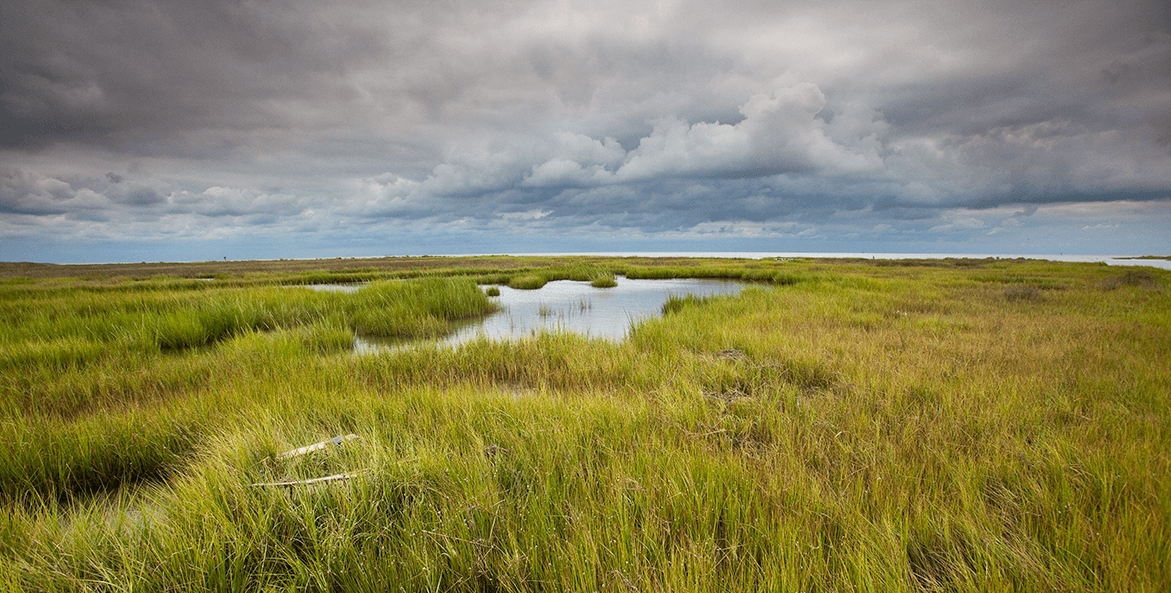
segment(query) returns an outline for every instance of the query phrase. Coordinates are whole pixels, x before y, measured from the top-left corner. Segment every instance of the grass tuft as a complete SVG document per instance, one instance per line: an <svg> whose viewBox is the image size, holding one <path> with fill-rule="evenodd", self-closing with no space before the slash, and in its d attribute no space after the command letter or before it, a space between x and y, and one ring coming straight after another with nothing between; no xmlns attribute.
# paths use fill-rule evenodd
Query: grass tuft
<svg viewBox="0 0 1171 593"><path fill-rule="evenodd" d="M682 296L676 295L669 295L667 299L661 307L661 311L664 315L668 315L680 312L687 307L703 305L711 298L709 297L698 296L693 294L687 294Z"/></svg>
<svg viewBox="0 0 1171 593"><path fill-rule="evenodd" d="M1136 287L1150 289L1155 289L1160 286L1155 275L1150 272L1138 270L1128 270L1123 274L1110 277L1101 281L1100 285L1103 290L1114 290L1125 287Z"/></svg>
<svg viewBox="0 0 1171 593"><path fill-rule="evenodd" d="M1016 284L1008 287L1004 289L1003 294L1004 298L1009 301L1036 301L1042 298L1041 290L1037 286L1028 284Z"/></svg>
<svg viewBox="0 0 1171 593"><path fill-rule="evenodd" d="M592 287L599 288L611 288L617 286L617 281L615 275L612 273L605 273L594 276L589 283Z"/></svg>
<svg viewBox="0 0 1171 593"><path fill-rule="evenodd" d="M526 274L512 277L507 284L512 288L522 290L535 290L543 287L548 281L544 276L532 274Z"/></svg>

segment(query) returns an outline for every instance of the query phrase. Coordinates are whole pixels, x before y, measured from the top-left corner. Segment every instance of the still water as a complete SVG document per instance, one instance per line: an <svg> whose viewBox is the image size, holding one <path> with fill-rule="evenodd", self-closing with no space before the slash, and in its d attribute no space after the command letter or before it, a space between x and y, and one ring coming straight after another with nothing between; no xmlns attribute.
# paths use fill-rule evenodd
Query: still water
<svg viewBox="0 0 1171 593"><path fill-rule="evenodd" d="M670 296L694 295L699 296L737 294L747 285L740 282L694 279L652 280L629 279L619 276L615 287L602 289L590 286L588 282L554 281L537 290L519 290L500 285L500 297L489 297L501 307L499 311L484 318L470 321L438 343L453 345L484 337L493 340L521 339L544 331L565 331L616 340L624 339L632 325L646 318L660 315L662 306ZM384 341L361 338L355 342L355 352L362 353L404 345L403 341Z"/></svg>
<svg viewBox="0 0 1171 593"><path fill-rule="evenodd" d="M662 306L671 295L681 296L691 294L702 296L717 294L738 294L744 284L735 282L692 279L658 280L639 280L617 277L618 286L603 289L591 287L587 282L554 281L537 290L516 290L503 285L498 300L502 310L477 324L462 328L448 339L455 344L482 335L492 339L507 339L527 336L545 330L569 331L598 337L623 339L631 325L645 318L660 315Z"/></svg>

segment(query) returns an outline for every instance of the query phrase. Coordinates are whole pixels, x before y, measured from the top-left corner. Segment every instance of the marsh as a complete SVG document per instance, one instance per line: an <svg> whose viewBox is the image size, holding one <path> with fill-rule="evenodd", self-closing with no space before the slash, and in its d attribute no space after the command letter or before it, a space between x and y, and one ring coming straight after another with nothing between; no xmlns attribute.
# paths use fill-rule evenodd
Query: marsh
<svg viewBox="0 0 1171 593"><path fill-rule="evenodd" d="M539 289L529 290L498 286L500 295L491 299L500 306L496 312L482 318L466 321L451 334L438 340L440 344L457 345L482 337L492 340L518 339L546 331L563 331L615 340L624 339L632 326L645 319L659 315L665 302L672 296L736 295L749 284L741 282L700 279L630 279L619 276L615 288L595 288L588 282L565 280L549 282ZM402 345L405 341L398 339L357 338L354 351L364 353ZM324 289L354 290L355 286L336 286Z"/></svg>

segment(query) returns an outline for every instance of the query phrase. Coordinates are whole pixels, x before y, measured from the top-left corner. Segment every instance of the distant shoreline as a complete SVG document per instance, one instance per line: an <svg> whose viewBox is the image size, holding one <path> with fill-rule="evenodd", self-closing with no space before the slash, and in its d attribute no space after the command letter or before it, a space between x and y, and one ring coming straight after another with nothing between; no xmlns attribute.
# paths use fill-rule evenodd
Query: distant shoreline
<svg viewBox="0 0 1171 593"><path fill-rule="evenodd" d="M606 259L623 258L646 259L666 262L684 259L829 259L852 260L901 260L990 259L1011 260L1018 259L1081 263L1101 263L1124 266L1147 266L1171 270L1171 256L1032 254L1004 254L797 252L601 252L586 253L471 254L457 255L405 255L373 257L347 257L303 259L247 260L213 260L209 261L63 264L24 262L0 262L0 278L101 277L146 277L160 275L174 275L184 277L210 277L217 274L264 273L290 273L310 271L373 270L423 270L447 267L479 268L484 267L522 267L530 265L546 265L563 258Z"/></svg>

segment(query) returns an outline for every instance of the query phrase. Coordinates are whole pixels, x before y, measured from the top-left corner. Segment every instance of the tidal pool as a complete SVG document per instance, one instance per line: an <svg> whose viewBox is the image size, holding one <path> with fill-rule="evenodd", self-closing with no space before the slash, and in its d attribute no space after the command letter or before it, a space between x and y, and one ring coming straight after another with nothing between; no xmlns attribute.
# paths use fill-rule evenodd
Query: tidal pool
<svg viewBox="0 0 1171 593"><path fill-rule="evenodd" d="M632 326L643 319L660 315L662 306L670 296L694 295L699 296L738 294L746 285L741 282L695 279L650 280L629 279L619 276L615 288L593 288L588 282L568 281L554 281L537 290L519 290L499 285L500 297L489 297L500 306L500 310L486 317L469 321L451 334L436 341L440 344L456 345L482 337L494 340L520 339L545 331L565 331L614 340L624 339ZM358 338L354 347L356 354L402 346L411 342Z"/></svg>

